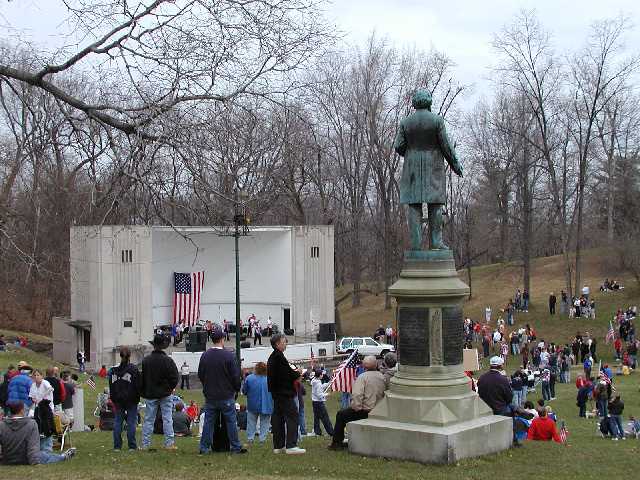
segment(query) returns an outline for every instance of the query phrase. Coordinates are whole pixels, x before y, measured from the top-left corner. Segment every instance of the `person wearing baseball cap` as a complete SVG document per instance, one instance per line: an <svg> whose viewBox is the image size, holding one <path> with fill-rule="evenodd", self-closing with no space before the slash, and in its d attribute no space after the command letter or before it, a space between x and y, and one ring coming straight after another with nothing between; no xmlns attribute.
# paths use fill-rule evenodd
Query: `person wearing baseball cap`
<svg viewBox="0 0 640 480"><path fill-rule="evenodd" d="M498 415L514 417L513 409L511 405L513 397L513 392L509 380L504 371L504 358L497 356L490 357L490 370L479 377L477 384L477 390L480 397L492 410L494 415ZM515 428L514 431L513 446L521 446L515 438Z"/></svg>
<svg viewBox="0 0 640 480"><path fill-rule="evenodd" d="M201 356L198 369L198 376L203 386L203 393L205 398L204 413L204 424L199 449L201 454L210 453L212 449L214 430L214 422L220 414L225 422L231 453L242 454L247 452L240 442L238 434L237 419L235 404L235 398L241 387L240 368L233 352L224 349L224 340L226 336L221 325L213 324L210 331L210 335L214 345Z"/></svg>

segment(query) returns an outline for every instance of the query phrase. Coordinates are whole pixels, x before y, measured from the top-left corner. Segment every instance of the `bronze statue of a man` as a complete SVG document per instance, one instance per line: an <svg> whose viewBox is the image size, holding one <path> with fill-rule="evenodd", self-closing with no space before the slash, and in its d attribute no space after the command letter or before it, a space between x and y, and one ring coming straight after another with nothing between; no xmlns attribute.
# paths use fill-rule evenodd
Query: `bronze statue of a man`
<svg viewBox="0 0 640 480"><path fill-rule="evenodd" d="M428 203L428 218L430 238L430 250L449 249L443 242L442 235L443 219L442 212L446 196L446 180L444 158L456 174L462 177L462 169L453 148L448 139L443 118L431 112L432 97L428 90L418 89L412 99L412 104L416 111L402 120L396 137L394 147L397 153L405 158L400 185L400 203L409 205L408 218L411 250L420 250L422 242L422 204Z"/></svg>

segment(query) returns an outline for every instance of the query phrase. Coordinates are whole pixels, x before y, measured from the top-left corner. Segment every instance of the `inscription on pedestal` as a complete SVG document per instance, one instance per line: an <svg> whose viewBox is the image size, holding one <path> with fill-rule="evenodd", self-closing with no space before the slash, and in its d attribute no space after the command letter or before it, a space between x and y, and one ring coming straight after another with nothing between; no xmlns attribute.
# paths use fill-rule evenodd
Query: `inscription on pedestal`
<svg viewBox="0 0 640 480"><path fill-rule="evenodd" d="M430 366L428 328L429 308L399 308L398 316L399 334L399 361L402 365L425 366Z"/></svg>
<svg viewBox="0 0 640 480"><path fill-rule="evenodd" d="M442 354L443 350L442 337L442 313L440 308L430 308L429 329L429 337L430 359L430 365L434 366L443 365L443 358Z"/></svg>
<svg viewBox="0 0 640 480"><path fill-rule="evenodd" d="M457 365L462 363L463 359L463 316L462 307L458 306L442 308L442 336L444 359L444 365Z"/></svg>

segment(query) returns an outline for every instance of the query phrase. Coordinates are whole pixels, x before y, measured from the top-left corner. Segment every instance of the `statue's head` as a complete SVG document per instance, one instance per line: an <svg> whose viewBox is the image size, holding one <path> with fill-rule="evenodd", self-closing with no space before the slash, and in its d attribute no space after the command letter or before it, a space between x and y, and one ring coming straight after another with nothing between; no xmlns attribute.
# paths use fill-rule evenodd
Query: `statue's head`
<svg viewBox="0 0 640 480"><path fill-rule="evenodd" d="M412 100L412 104L415 109L426 109L431 110L432 100L431 93L426 89L418 89L414 94Z"/></svg>

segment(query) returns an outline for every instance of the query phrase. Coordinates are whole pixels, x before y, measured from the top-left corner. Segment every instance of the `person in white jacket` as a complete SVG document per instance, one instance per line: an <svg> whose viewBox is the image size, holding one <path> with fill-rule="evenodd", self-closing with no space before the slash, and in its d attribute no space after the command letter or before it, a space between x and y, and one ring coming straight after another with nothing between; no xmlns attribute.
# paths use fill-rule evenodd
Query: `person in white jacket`
<svg viewBox="0 0 640 480"><path fill-rule="evenodd" d="M321 421L328 435L333 436L334 430L325 405L326 398L328 394L325 389L326 385L322 383L321 379L323 375L321 369L316 369L314 372L314 377L311 382L312 392L312 403L314 418L314 432L316 436L322 436L320 425Z"/></svg>

